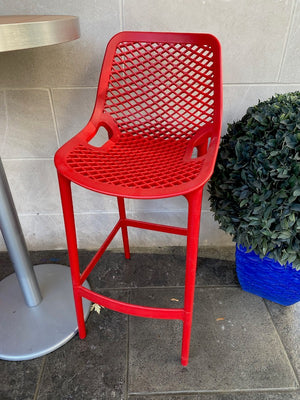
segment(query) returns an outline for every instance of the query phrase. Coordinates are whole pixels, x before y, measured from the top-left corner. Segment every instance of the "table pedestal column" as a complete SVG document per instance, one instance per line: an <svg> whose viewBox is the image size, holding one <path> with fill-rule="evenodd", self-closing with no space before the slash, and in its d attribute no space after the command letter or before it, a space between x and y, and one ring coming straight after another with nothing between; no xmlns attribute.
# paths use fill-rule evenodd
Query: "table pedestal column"
<svg viewBox="0 0 300 400"><path fill-rule="evenodd" d="M42 298L35 274L34 274L31 262L28 253L23 233L19 221L8 183L1 159L0 160L0 227L9 255L14 267L15 272L27 306L32 307L37 305L41 302Z"/></svg>

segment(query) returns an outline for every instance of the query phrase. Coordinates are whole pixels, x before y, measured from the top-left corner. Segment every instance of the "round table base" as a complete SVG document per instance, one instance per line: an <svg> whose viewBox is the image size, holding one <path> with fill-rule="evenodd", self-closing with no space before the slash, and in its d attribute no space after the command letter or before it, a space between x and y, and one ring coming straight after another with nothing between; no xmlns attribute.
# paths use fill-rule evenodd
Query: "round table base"
<svg viewBox="0 0 300 400"><path fill-rule="evenodd" d="M25 303L15 274L10 275L0 282L0 359L16 361L33 359L49 353L60 347L70 340L77 332L77 326L70 271L69 267L55 264L43 264L34 266L34 271L36 275L43 298L40 304L34 307L27 307ZM83 299L85 318L87 318L90 310L90 301ZM86 283L85 287L89 288L88 283Z"/></svg>

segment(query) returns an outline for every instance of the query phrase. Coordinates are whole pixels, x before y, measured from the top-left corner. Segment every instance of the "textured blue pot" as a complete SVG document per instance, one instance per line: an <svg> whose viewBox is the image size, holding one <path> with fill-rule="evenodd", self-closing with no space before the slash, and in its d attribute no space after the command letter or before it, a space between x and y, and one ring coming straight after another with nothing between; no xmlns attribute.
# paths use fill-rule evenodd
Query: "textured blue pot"
<svg viewBox="0 0 300 400"><path fill-rule="evenodd" d="M253 251L246 253L246 248L240 246L236 246L236 267L238 279L243 290L280 304L286 306L288 306L300 301L300 272L293 269L291 264L283 266L273 259L266 257L262 259Z"/></svg>

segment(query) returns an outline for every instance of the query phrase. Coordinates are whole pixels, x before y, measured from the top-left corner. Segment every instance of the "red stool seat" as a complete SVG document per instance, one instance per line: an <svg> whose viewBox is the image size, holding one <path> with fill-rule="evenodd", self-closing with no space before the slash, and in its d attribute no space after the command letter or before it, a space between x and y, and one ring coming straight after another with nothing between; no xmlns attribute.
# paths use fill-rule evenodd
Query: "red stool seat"
<svg viewBox="0 0 300 400"><path fill-rule="evenodd" d="M185 193L203 184L203 177L201 173L206 157L198 157L194 159L186 156L188 142L184 140L153 138L146 138L129 134L123 134L116 143L110 139L103 147L97 148L85 142L80 142L69 151L63 153L63 160L60 164L60 168L64 168L64 174L74 182L95 191L111 195L123 195L134 198L144 198L165 197L180 193ZM58 152L56 160L60 157Z"/></svg>

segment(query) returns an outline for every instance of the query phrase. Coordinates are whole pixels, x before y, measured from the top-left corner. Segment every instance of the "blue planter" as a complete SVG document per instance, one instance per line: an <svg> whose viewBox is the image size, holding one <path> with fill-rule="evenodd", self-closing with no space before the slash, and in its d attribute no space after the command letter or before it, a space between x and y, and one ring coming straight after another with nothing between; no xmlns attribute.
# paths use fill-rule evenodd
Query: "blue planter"
<svg viewBox="0 0 300 400"><path fill-rule="evenodd" d="M262 259L253 251L246 253L246 248L240 246L236 246L236 267L238 279L243 290L280 304L286 306L288 306L300 301L300 272L293 269L291 264L284 266L281 265L276 261L268 257Z"/></svg>

